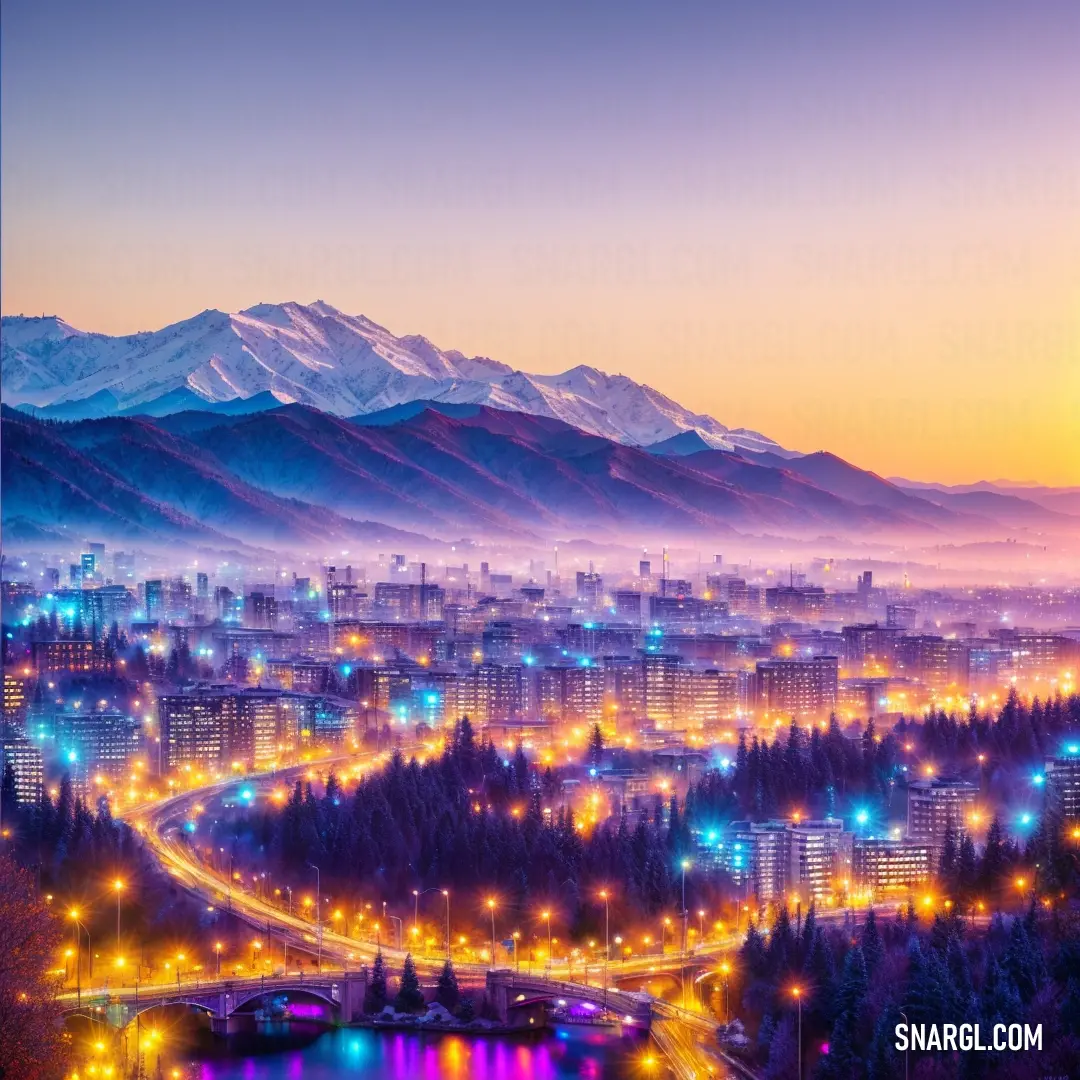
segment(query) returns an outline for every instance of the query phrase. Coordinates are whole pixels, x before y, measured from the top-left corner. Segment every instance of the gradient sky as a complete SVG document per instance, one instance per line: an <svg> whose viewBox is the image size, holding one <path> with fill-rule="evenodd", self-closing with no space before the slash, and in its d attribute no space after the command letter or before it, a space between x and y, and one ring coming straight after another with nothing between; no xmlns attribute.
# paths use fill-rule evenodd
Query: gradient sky
<svg viewBox="0 0 1080 1080"><path fill-rule="evenodd" d="M754 427L797 449L827 448L881 473L956 482L995 477L1080 484L1080 6L1077 2L915 2L575 3L202 3L5 0L2 9L2 311L57 314L83 328L117 333L158 327L211 306L232 311L263 301L322 299L406 333L545 373L585 362L641 380L730 425Z"/></svg>

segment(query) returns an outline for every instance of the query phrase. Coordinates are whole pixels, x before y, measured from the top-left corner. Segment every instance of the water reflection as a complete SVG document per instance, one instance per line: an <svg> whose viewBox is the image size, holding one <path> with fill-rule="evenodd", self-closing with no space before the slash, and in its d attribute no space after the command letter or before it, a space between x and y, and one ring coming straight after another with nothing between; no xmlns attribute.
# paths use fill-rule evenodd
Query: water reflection
<svg viewBox="0 0 1080 1080"><path fill-rule="evenodd" d="M557 1080L615 1080L632 1074L635 1043L610 1032L579 1027L559 1029L513 1039L452 1034L437 1035L412 1032L378 1032L367 1029L304 1030L303 1025L264 1025L259 1035L243 1034L212 1044L201 1041L181 1071L193 1080L332 1080L336 1077L361 1073L366 1080Z"/></svg>

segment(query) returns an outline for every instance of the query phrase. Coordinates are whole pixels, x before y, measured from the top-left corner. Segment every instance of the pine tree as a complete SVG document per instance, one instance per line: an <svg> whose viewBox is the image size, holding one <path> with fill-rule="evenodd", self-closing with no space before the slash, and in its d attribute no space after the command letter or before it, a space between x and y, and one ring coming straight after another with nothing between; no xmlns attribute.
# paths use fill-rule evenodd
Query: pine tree
<svg viewBox="0 0 1080 1080"><path fill-rule="evenodd" d="M588 756L589 763L595 768L599 768L601 763L604 749L604 740L602 731L599 723L595 723L592 728L589 741Z"/></svg>
<svg viewBox="0 0 1080 1080"><path fill-rule="evenodd" d="M877 925L876 916L872 907L868 913L866 921L863 928L861 945L868 974L872 976L884 957L885 951Z"/></svg>
<svg viewBox="0 0 1080 1080"><path fill-rule="evenodd" d="M449 958L444 964L438 980L435 1000L450 1012L454 1012L458 1007L461 1001L461 996L455 972Z"/></svg>
<svg viewBox="0 0 1080 1080"><path fill-rule="evenodd" d="M396 1010L403 1012L421 1012L424 1008L425 1002L416 971L415 965L410 953L406 955L401 976L399 990L394 1003Z"/></svg>
<svg viewBox="0 0 1080 1080"><path fill-rule="evenodd" d="M365 992L364 1003L364 1013L369 1014L375 1014L381 1012L387 1003L387 972L385 963L380 949L377 954L372 966L370 978Z"/></svg>
<svg viewBox="0 0 1080 1080"><path fill-rule="evenodd" d="M865 1010L868 988L868 980L864 957L860 946L855 946L847 954L839 984L836 1003L836 1016L829 1041L829 1054L822 1060L822 1075L833 1080L846 1080L857 1073L860 1051L859 1028Z"/></svg>

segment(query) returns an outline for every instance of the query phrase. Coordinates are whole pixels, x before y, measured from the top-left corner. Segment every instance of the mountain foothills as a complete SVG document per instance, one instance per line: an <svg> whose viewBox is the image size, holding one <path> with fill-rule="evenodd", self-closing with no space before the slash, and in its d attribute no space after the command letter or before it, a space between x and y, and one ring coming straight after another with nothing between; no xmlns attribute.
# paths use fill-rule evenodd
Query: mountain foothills
<svg viewBox="0 0 1080 1080"><path fill-rule="evenodd" d="M363 316L349 316L321 301L310 304L262 304L234 314L211 310L157 331L118 337L80 331L56 317L4 316L0 338L0 362L6 404L43 407L51 417L75 419L129 412L156 414L212 404L239 405L260 395L272 395L278 404L301 403L338 416L370 413L414 401L479 404L563 420L582 430L622 442L647 445L685 431L696 431L710 447L782 451L773 441L751 430L730 429L708 416L695 414L650 387L582 365L557 375L530 375L493 360L441 350L421 336L398 337Z"/></svg>
<svg viewBox="0 0 1080 1080"><path fill-rule="evenodd" d="M3 521L9 540L79 539L87 529L103 536L227 549L247 546L310 549L322 541L487 538L538 542L560 536L610 542L652 536L841 535L941 537L949 533L988 534L996 526L987 518L963 513L919 497L828 455L760 463L757 455L706 448L677 458L592 435L560 421L481 406L426 405L400 415L341 418L297 403L239 416L191 410L160 417L126 416L59 422L3 407ZM1077 519L1042 511L1062 523Z"/></svg>
<svg viewBox="0 0 1080 1080"><path fill-rule="evenodd" d="M795 454L760 435L691 412L646 386L581 367L557 376L525 375L493 361L440 350L421 337L398 338L363 317L346 316L324 303L264 305L233 315L210 311L160 331L121 337L84 333L53 317L3 319L3 528L8 540L34 542L99 536L225 550L263 548L316 549L325 542L498 540L546 543L558 537L608 543L742 535L800 539L832 537L930 543L1074 535L1080 525L1067 494L986 486L967 492L886 480L827 453Z"/></svg>

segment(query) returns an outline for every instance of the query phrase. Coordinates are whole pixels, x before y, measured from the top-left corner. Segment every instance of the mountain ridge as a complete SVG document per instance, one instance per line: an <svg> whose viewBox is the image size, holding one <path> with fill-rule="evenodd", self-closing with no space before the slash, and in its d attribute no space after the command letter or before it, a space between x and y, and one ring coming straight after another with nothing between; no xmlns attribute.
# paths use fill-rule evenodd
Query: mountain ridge
<svg viewBox="0 0 1080 1080"><path fill-rule="evenodd" d="M366 415L419 400L481 405L558 419L586 431L628 444L647 445L693 430L711 447L786 453L774 440L745 428L730 428L706 414L695 413L648 385L583 364L554 375L529 374L492 359L439 348L420 334L397 336L364 315L347 315L322 300L311 303L258 304L233 314L211 308L159 330L114 337L77 329L56 316L4 316L0 326L0 377L7 402L66 419L80 419L80 404L87 416L164 410L163 400L183 389L212 405L269 393L280 403L300 402L337 416Z"/></svg>

